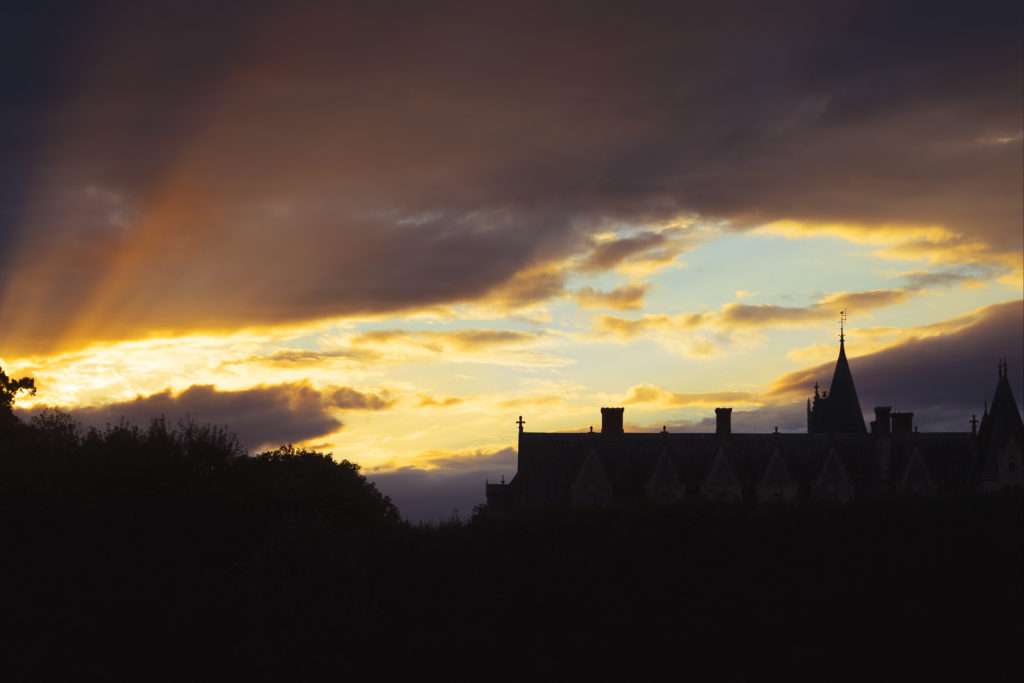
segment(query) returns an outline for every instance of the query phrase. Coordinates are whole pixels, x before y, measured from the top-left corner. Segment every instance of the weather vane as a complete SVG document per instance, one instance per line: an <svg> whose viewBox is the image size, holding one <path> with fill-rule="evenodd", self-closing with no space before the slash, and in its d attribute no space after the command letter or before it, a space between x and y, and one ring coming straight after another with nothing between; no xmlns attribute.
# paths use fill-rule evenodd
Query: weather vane
<svg viewBox="0 0 1024 683"><path fill-rule="evenodd" d="M841 325L840 341L844 343L844 324L847 319L846 309L845 308L840 311L840 327Z"/></svg>

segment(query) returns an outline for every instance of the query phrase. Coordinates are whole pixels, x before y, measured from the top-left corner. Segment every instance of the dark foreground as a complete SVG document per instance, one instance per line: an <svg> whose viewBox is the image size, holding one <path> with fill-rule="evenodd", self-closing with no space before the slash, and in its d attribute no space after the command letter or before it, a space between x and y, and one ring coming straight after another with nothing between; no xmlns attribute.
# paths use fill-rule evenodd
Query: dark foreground
<svg viewBox="0 0 1024 683"><path fill-rule="evenodd" d="M336 678L436 670L452 678L564 678L626 665L631 681L667 666L673 678L758 681L772 673L794 679L923 679L956 677L1017 680L1022 666L1022 499L1019 492L978 497L879 500L861 504L754 507L697 503L576 510L549 509L420 528L402 523L389 503L348 464L288 449L254 458L210 457L180 434L145 451L146 431L127 436L109 431L91 442L35 444L8 438L0 457L0 621L14 632L3 643L6 680L41 679L64 671L112 678Z"/></svg>

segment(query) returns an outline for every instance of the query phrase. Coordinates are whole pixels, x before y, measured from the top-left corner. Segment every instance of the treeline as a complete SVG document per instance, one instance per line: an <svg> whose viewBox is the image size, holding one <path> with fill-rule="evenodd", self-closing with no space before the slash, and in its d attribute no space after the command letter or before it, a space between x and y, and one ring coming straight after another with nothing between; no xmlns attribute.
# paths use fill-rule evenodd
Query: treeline
<svg viewBox="0 0 1024 683"><path fill-rule="evenodd" d="M83 429L65 413L48 409L25 424L8 418L0 426L0 613L13 654L7 670L35 680L40 668L67 663L82 671L125 671L144 661L158 668L205 662L278 662L284 654L308 650L310 633L359 634L377 617L376 597L364 589L372 547L402 524L398 509L359 473L358 465L287 445L249 458L235 435L223 428L184 421L174 426L156 418L145 428L124 422L101 429Z"/></svg>
<svg viewBox="0 0 1024 683"><path fill-rule="evenodd" d="M1019 492L988 496L878 500L869 504L760 507L693 502L582 509L534 509L430 526L405 524L391 502L359 474L357 465L289 447L248 458L230 432L215 427L155 420L146 428L122 424L84 431L62 413L49 411L28 424L8 423L0 434L0 612L9 632L7 666L16 678L38 678L64 668L111 678L220 677L315 679L443 670L450 676L559 678L626 665L634 678L664 668L674 677L711 675L717 680L755 680L774 672L801 679L936 677L960 673L991 678L1018 671L1021 636L1022 500Z"/></svg>

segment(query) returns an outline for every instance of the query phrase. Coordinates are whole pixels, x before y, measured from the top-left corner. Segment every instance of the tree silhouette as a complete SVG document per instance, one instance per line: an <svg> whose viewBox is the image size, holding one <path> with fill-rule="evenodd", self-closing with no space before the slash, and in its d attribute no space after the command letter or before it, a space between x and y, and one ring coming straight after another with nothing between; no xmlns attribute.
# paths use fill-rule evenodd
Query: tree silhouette
<svg viewBox="0 0 1024 683"><path fill-rule="evenodd" d="M0 423L13 421L14 419L12 408L14 401L20 393L25 392L29 395L34 395L36 391L34 379L29 377L23 377L19 379L10 378L0 367Z"/></svg>
<svg viewBox="0 0 1024 683"><path fill-rule="evenodd" d="M36 393L34 378L24 377L16 380L10 377L0 368L0 406L10 409L16 396L22 391L26 391L30 396Z"/></svg>

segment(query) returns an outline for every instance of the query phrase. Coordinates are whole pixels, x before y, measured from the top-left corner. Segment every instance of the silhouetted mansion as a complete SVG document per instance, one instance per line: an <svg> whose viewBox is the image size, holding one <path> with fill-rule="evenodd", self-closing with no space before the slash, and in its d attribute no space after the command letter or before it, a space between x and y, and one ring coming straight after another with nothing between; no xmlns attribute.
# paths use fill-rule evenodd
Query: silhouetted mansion
<svg viewBox="0 0 1024 683"><path fill-rule="evenodd" d="M601 433L526 433L519 418L518 472L509 483L486 484L487 505L497 510L527 505L580 505L651 499L661 501L695 497L719 500L800 501L815 499L844 500L890 494L923 494L1020 488L1024 426L1008 381L1005 361L1000 361L995 393L980 422L973 418L971 432L923 433L913 427L913 412L892 412L890 407L876 407L870 430L866 429L841 335L839 354L828 393L815 391L807 406L807 434L742 434L731 432L731 408L716 408L716 433L624 433L622 408L603 408Z"/></svg>

